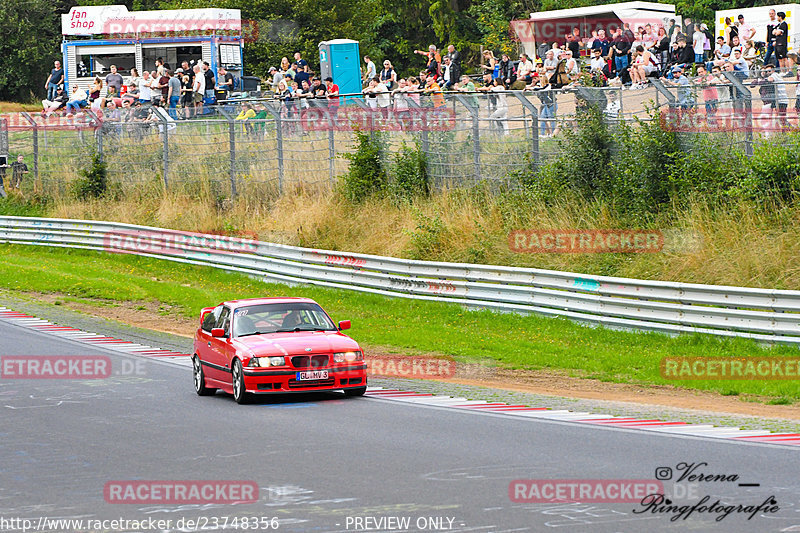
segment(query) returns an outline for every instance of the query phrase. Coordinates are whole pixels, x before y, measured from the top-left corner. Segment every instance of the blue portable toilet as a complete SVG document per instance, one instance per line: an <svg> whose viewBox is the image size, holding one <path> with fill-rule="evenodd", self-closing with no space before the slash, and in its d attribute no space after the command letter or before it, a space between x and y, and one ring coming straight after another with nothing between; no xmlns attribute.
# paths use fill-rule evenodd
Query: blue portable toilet
<svg viewBox="0 0 800 533"><path fill-rule="evenodd" d="M340 94L346 94L361 93L362 89L360 66L359 41L347 39L336 39L319 43L320 63L320 73L323 80L330 76L339 87Z"/></svg>

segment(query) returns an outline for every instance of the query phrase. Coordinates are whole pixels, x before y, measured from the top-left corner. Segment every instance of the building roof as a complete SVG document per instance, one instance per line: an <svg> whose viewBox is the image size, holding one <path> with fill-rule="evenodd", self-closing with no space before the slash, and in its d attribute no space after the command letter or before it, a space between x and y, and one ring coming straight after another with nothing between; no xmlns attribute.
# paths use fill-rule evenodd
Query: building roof
<svg viewBox="0 0 800 533"><path fill-rule="evenodd" d="M566 18L605 14L606 13L616 13L620 11L644 11L675 15L675 5L651 2L633 1L635 2L625 2L619 3L558 10L545 11L532 13L529 20L541 20Z"/></svg>

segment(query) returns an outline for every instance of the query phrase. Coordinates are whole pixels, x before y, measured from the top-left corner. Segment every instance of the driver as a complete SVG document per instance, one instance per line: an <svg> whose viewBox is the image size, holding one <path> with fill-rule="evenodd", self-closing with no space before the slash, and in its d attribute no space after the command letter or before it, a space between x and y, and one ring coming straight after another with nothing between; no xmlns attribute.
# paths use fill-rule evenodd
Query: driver
<svg viewBox="0 0 800 533"><path fill-rule="evenodd" d="M257 330L254 319L246 315L240 315L242 314L236 316L234 326L234 336L240 336L251 333L255 333Z"/></svg>
<svg viewBox="0 0 800 533"><path fill-rule="evenodd" d="M303 323L303 320L300 312L295 310L296 311L292 311L284 317L282 324L282 329L287 329L294 328Z"/></svg>

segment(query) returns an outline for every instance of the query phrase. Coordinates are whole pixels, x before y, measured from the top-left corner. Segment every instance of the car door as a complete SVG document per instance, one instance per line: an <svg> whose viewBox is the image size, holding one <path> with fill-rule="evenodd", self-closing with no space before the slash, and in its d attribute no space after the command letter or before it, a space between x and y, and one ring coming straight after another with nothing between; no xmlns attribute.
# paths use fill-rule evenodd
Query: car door
<svg viewBox="0 0 800 533"><path fill-rule="evenodd" d="M214 328L223 328L227 334L223 337L214 337L209 334L209 339L207 343L207 376L212 379L226 383L230 383L230 368L229 363L226 359L226 350L230 346L228 336L230 332L230 308L223 306L217 318Z"/></svg>
<svg viewBox="0 0 800 533"><path fill-rule="evenodd" d="M204 316L201 326L198 332L195 347L195 351L202 361L209 361L211 349L211 329L215 327L223 307L221 304Z"/></svg>

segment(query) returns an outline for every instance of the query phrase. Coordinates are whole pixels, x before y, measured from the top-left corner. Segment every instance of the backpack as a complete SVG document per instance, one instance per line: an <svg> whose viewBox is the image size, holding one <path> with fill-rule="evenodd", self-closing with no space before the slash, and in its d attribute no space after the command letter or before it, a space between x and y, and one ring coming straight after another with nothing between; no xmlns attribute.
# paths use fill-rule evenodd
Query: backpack
<svg viewBox="0 0 800 533"><path fill-rule="evenodd" d="M569 77L566 71L566 60L561 59L558 63L555 70L551 76L549 81L553 89L557 89L561 88L570 83Z"/></svg>

